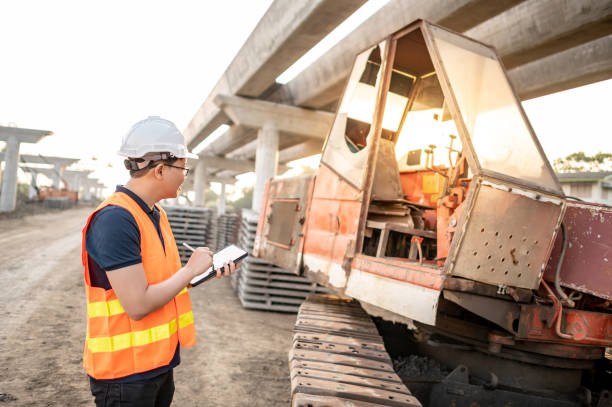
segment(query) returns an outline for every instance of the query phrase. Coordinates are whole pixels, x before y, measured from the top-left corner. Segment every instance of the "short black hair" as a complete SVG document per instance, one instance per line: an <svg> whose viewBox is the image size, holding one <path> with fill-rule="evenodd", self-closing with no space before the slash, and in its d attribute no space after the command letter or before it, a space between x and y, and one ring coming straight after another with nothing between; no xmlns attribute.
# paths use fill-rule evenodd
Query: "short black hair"
<svg viewBox="0 0 612 407"><path fill-rule="evenodd" d="M162 164L172 165L180 159L170 154L170 157L165 159L159 160L150 161L146 166L140 169L129 169L130 176L133 178L139 178L144 176L148 171L161 163ZM133 160L137 162L139 159ZM145 161L141 159L140 162ZM128 164L125 166L129 168Z"/></svg>

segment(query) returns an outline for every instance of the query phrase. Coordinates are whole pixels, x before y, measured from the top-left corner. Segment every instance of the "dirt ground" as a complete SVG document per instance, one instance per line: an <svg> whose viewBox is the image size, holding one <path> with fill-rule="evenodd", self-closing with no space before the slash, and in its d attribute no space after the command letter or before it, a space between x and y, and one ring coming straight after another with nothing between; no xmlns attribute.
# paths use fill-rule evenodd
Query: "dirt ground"
<svg viewBox="0 0 612 407"><path fill-rule="evenodd" d="M81 358L85 332L85 301L80 257L81 231L87 216L93 208L77 208L66 211L44 213L16 219L0 218L0 374L0 406L71 406L94 405ZM175 371L176 391L173 406L287 406L290 399L290 385L287 358L295 315L289 314L244 310L231 288L229 279L215 280L193 289L191 295L199 343L194 348L181 350L181 364Z"/></svg>

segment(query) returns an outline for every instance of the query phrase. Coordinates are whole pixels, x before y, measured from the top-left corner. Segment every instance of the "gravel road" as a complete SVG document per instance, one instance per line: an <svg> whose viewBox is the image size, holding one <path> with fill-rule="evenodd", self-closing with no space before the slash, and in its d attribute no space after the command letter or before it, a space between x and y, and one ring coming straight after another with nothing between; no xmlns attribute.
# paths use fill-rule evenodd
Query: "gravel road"
<svg viewBox="0 0 612 407"><path fill-rule="evenodd" d="M85 304L80 251L82 227L92 208L77 208L66 211L52 212L16 219L0 219L0 358L0 406L71 406L94 405L81 359L85 332ZM287 361L295 315L269 312L251 311L242 308L227 279L215 280L193 289L191 293L199 343L194 348L181 350L182 363L175 371L176 391L173 406L287 406L290 399L290 385Z"/></svg>

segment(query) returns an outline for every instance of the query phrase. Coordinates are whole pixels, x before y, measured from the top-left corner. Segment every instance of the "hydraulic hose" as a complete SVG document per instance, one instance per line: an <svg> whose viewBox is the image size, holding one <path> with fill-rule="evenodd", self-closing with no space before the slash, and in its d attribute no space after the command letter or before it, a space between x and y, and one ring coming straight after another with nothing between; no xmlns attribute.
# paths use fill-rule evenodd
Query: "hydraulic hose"
<svg viewBox="0 0 612 407"><path fill-rule="evenodd" d="M566 231L564 223L561 223L562 241L562 246L558 262L555 269L554 278L554 286L556 291L559 296L569 307L574 308L575 304L574 301L569 298L562 289L560 285L560 274L561 268L564 258L567 247L567 240Z"/></svg>

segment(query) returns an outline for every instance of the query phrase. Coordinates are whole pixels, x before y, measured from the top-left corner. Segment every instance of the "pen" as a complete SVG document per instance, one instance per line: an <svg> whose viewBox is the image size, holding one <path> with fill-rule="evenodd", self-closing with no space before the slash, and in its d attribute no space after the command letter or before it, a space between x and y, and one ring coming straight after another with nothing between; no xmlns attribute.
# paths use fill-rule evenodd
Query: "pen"
<svg viewBox="0 0 612 407"><path fill-rule="evenodd" d="M185 242L183 242L182 245L191 251L193 252L196 250L192 246ZM214 264L213 262L212 268L212 272L215 272L215 269Z"/></svg>
<svg viewBox="0 0 612 407"><path fill-rule="evenodd" d="M195 249L187 243L185 242L183 242L182 245L193 252L195 251Z"/></svg>

